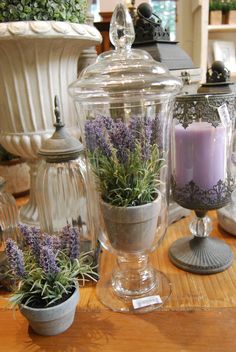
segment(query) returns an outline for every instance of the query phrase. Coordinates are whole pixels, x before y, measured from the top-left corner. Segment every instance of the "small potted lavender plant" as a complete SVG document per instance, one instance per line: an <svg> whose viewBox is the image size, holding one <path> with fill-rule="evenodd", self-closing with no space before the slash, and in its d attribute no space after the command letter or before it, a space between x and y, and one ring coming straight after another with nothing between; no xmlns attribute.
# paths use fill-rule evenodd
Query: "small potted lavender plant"
<svg viewBox="0 0 236 352"><path fill-rule="evenodd" d="M41 235L38 229L20 225L20 230L23 237L23 247L22 251L12 239L8 239L6 243L6 253L10 267L9 274L14 284L14 292L10 299L12 305L18 305L21 312L28 320L30 325L35 332L41 335L56 335L64 331L70 327L73 322L77 303L79 298L78 276L84 281L88 278L96 280L96 274L92 265L88 260L86 253L79 254L79 234L77 229L69 226L65 227L61 236L51 236L45 233Z"/></svg>
<svg viewBox="0 0 236 352"><path fill-rule="evenodd" d="M120 120L113 120L112 118L99 116L95 119L86 121L85 126L85 136L89 159L96 177L98 190L100 195L100 206L105 226L109 241L113 249L129 253L134 253L147 250L151 248L155 237L157 222L161 206L161 195L158 190L160 171L163 161L159 154L157 143L160 136L159 125L157 119L142 119L138 117L131 118L129 125Z"/></svg>

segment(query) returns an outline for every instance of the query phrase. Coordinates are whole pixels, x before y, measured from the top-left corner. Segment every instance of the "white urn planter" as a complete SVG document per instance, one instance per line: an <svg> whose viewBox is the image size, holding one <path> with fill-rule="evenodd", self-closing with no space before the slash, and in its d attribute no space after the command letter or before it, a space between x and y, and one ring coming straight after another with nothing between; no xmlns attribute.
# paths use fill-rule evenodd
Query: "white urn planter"
<svg viewBox="0 0 236 352"><path fill-rule="evenodd" d="M16 158L18 159L14 159L7 161L3 162L0 162L0 176L2 176L6 181L6 183L5 190L10 193L16 197L24 196L28 193L30 185L29 171L29 167L26 162L25 162L20 158Z"/></svg>
<svg viewBox="0 0 236 352"><path fill-rule="evenodd" d="M67 86L77 78L77 65L80 54L83 50L101 42L101 35L94 27L84 24L50 21L27 21L25 22L18 22L0 23L0 143L10 152L20 156L29 162L31 170L31 189L29 203L21 209L20 216L22 222L29 224L38 224L38 214L35 196L35 178L37 167L37 153L43 141L52 135L54 119L53 108L53 97L57 94L61 102L61 111L67 127L73 130L74 134L78 133L77 124L74 105L67 92Z"/></svg>

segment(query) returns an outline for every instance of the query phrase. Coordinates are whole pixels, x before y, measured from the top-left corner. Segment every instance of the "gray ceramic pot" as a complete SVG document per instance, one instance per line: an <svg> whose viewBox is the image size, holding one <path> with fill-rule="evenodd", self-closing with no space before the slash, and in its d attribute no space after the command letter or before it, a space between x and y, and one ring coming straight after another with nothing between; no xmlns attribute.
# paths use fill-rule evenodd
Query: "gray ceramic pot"
<svg viewBox="0 0 236 352"><path fill-rule="evenodd" d="M79 299L79 287L77 287L74 293L66 301L62 303L52 307L39 309L35 308L31 308L27 306L23 305L19 306L20 310L23 315L28 320L31 327L35 332L41 335L45 335L49 336L56 335L65 331L71 326L73 322L77 304Z"/></svg>
<svg viewBox="0 0 236 352"><path fill-rule="evenodd" d="M161 195L159 192L157 199L150 203L144 205L131 207L117 207L101 201L101 209L108 238L114 250L130 253L142 252L143 251L150 250L153 244L157 227L157 222L161 207Z"/></svg>

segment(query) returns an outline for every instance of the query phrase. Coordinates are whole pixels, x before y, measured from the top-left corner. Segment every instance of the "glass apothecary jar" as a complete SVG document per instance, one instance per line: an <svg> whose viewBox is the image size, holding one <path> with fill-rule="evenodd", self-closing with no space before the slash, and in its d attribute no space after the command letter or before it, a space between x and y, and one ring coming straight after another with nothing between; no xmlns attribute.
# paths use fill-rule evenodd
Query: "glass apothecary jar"
<svg viewBox="0 0 236 352"><path fill-rule="evenodd" d="M117 255L117 264L112 273L101 277L97 287L98 297L105 305L116 311L128 312L133 310L148 311L159 308L168 298L171 291L168 279L149 264L148 253L159 247L167 228L168 197L169 191L168 175L169 145L169 132L174 96L182 88L179 80L171 76L166 68L157 62L145 51L131 49L135 34L131 17L123 5L119 3L113 14L110 27L110 38L115 50L103 53L97 59L96 63L85 69L79 79L68 87L76 105L88 162L94 173L99 199L101 232L100 240L104 247ZM134 301L140 297L148 298L149 302L145 307L134 307ZM155 296L154 301L150 303L149 296ZM162 298L159 302L157 296Z"/></svg>
<svg viewBox="0 0 236 352"><path fill-rule="evenodd" d="M83 148L82 144L75 138L69 135L60 117L58 98L55 98L55 108L56 122L54 125L56 129L52 137L46 140L39 151L39 155L41 156L41 160L36 179L37 194L36 193L41 231L54 235L60 234L65 226L71 226L79 229L80 239L80 250L84 252L91 251L95 256L97 244L97 239L96 224L97 224L95 204L93 197L93 190L86 187L89 182L89 176L84 159Z"/></svg>

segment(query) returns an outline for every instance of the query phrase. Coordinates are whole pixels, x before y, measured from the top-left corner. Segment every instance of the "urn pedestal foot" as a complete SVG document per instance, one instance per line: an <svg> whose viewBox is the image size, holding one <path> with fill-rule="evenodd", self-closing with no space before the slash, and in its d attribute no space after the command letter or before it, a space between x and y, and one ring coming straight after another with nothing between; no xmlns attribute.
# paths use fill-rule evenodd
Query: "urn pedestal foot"
<svg viewBox="0 0 236 352"><path fill-rule="evenodd" d="M196 237L187 237L181 238L174 242L171 246L169 250L169 257L173 264L182 270L198 274L211 274L221 272L225 270L230 267L233 261L233 254L229 246L222 241L215 238L207 237Z"/></svg>

